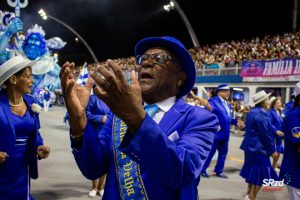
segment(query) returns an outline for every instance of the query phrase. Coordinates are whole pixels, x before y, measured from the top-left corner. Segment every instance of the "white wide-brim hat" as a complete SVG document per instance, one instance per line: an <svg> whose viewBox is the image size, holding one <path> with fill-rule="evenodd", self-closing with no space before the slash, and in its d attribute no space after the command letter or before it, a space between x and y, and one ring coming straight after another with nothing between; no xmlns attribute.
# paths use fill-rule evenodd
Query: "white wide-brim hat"
<svg viewBox="0 0 300 200"><path fill-rule="evenodd" d="M273 102L277 99L275 96L272 96L269 100L268 102L270 106L274 103Z"/></svg>
<svg viewBox="0 0 300 200"><path fill-rule="evenodd" d="M263 90L257 93L252 97L252 102L253 100L252 106L251 104L252 107L261 102L269 97L272 93L268 93L268 94Z"/></svg>
<svg viewBox="0 0 300 200"><path fill-rule="evenodd" d="M294 92L294 96L297 97L300 93L300 82L298 82L295 86Z"/></svg>
<svg viewBox="0 0 300 200"><path fill-rule="evenodd" d="M25 57L21 55L18 55L8 60L0 66L0 86L14 74L27 67L32 67L35 63L35 61L32 61Z"/></svg>

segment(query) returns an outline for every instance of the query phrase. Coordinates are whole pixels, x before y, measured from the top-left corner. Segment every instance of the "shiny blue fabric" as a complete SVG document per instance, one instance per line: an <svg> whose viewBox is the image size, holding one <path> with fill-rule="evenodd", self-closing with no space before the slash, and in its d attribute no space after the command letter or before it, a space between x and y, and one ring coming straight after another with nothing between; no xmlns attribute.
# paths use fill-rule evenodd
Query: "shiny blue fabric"
<svg viewBox="0 0 300 200"><path fill-rule="evenodd" d="M278 176L274 170L271 165L269 156L263 155L265 154L253 153L245 152L245 161L240 173L240 175L244 178L247 183L260 186L263 185L263 180L266 179L271 179L278 180Z"/></svg>
<svg viewBox="0 0 300 200"><path fill-rule="evenodd" d="M278 136L276 133L279 129L279 131L283 131L283 118L277 114L277 112L272 107L272 109L268 111L268 115L269 115L272 126L272 131L275 137L276 152L277 151L279 153L283 153L283 145L282 141L283 137Z"/></svg>
<svg viewBox="0 0 300 200"><path fill-rule="evenodd" d="M180 98L174 105L164 116L158 125L148 114L133 137L129 132L127 132L120 147L120 150L140 165L142 176L147 192L149 199L162 200L168 199L197 200L197 188L200 172L211 148L214 136L218 127L218 121L215 115L204 109L188 105ZM120 200L119 188L114 163L114 157L112 151L112 135L111 126L113 115L110 115L106 123L98 134L93 133L91 126L88 123L85 129L83 146L79 149L73 149L73 153L78 166L83 174L88 178L92 180L101 176L102 174L107 173L107 176L103 200ZM169 141L168 136L177 132L180 138L176 141Z"/></svg>
<svg viewBox="0 0 300 200"><path fill-rule="evenodd" d="M91 95L86 109L86 115L89 122L93 128L95 132L100 131L103 125L102 120L103 122L103 117L109 113L110 111L106 104L95 95Z"/></svg>
<svg viewBox="0 0 300 200"><path fill-rule="evenodd" d="M223 171L227 154L228 152L228 145L230 134L230 125L232 124L236 125L237 124L237 120L236 119L232 119L232 110L231 105L227 105L230 111L230 115L224 105L219 96L215 96L215 97L209 99L209 103L212 108L212 113L214 113L217 117L220 123L220 128L221 128L216 134L214 140L213 147L208 157L202 170L202 172L205 172L207 168L208 168L213 157L217 149L218 151L218 158L217 163L214 170L216 173L221 174Z"/></svg>
<svg viewBox="0 0 300 200"><path fill-rule="evenodd" d="M285 108L284 111L285 119L289 113L293 110L294 100L290 100L289 102L285 104Z"/></svg>
<svg viewBox="0 0 300 200"><path fill-rule="evenodd" d="M18 116L14 114L12 116L12 121L15 127L16 139L14 150L14 154L9 156L9 159L7 159L5 164L3 167L4 171L7 171L6 167L9 167L9 169L15 173L7 173L3 174L0 178L0 199L4 198L11 199L16 199L24 200L28 198L29 194L29 187L28 162L27 158L28 154L28 143L30 138L34 131L34 118L30 114L28 109L24 115L25 116Z"/></svg>
<svg viewBox="0 0 300 200"><path fill-rule="evenodd" d="M300 128L300 106L299 106L294 109L294 110L290 112L286 119L284 123L284 129L285 137L284 135L285 146L283 159L280 171L280 179L284 179L285 184L289 185L296 188L300 189L300 155L296 150L296 145L300 145L300 138L294 137L292 133L292 130L296 127Z"/></svg>
<svg viewBox="0 0 300 200"><path fill-rule="evenodd" d="M237 120L232 118L232 109L231 105L228 105L230 110L230 115L228 115L228 113L224 105L219 96L215 96L215 97L209 99L209 103L212 108L212 113L216 115L218 118L220 124L220 128L221 128L216 135L215 139L218 140L229 140L230 132L230 126L233 125L237 125Z"/></svg>
<svg viewBox="0 0 300 200"><path fill-rule="evenodd" d="M34 101L33 97L27 95L23 95L24 101L28 107L27 112L22 119L22 124L20 120L13 120L16 116L11 112L9 103L8 102L7 94L5 90L1 90L0 95L0 151L6 152L9 156L4 163L0 164L0 184L2 188L11 186L16 183L17 185L16 178L27 177L35 179L38 177L37 164L37 146L44 144L38 130L40 127L39 118L37 113L33 113L30 108ZM26 187L26 192L29 187L29 183L28 180L26 185L10 188L12 189L7 188L2 191L0 188L0 200L12 200L13 195L19 195L18 188L22 190ZM26 146L26 150L18 148L16 148L16 144L20 144L21 140L17 142L16 139L20 136L19 133L21 129L23 134L28 131L30 132L28 140ZM25 174L26 172L19 174L20 176L13 178L6 176L16 174L16 166L23 169L29 169L29 173ZM18 121L18 125L14 124Z"/></svg>
<svg viewBox="0 0 300 200"><path fill-rule="evenodd" d="M246 152L251 153L263 154L267 156L270 156L276 151L274 142L275 140L274 134L272 132L272 125L270 121L270 119L267 113L263 108L259 107L254 107L256 108L251 109L247 116L246 123L246 132L240 148Z"/></svg>

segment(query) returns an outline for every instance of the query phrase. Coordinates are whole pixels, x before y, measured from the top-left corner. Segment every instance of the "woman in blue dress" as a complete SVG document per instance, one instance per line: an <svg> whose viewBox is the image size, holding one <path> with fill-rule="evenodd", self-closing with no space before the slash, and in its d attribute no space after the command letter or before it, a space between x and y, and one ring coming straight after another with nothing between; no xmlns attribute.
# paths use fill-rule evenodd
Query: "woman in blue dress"
<svg viewBox="0 0 300 200"><path fill-rule="evenodd" d="M284 135L285 146L283 159L280 174L280 179L285 181L284 182L287 186L288 191L290 200L296 200L300 199L300 141L300 82L297 82L295 90L295 98L293 110L288 114L286 119L284 123L284 127L285 137Z"/></svg>
<svg viewBox="0 0 300 200"><path fill-rule="evenodd" d="M248 199L255 200L258 193L260 189L263 184L263 179L272 179L277 180L278 178L276 173L272 167L270 162L269 155L276 159L278 157L278 153L276 151L274 141L274 135L272 132L272 125L268 116L267 111L269 107L268 98L271 94L265 94L267 93L263 90L255 94L252 98L255 108L251 109L247 116L246 123L246 131L245 136L240 148L245 151L245 161L240 173L240 174L245 180L248 184L247 194L244 199L247 200Z"/></svg>
<svg viewBox="0 0 300 200"><path fill-rule="evenodd" d="M40 127L39 117L38 113L40 108L35 102L33 97L28 95L31 91L31 87L33 84L31 66L35 63L20 55L18 55L8 60L0 66L0 85L2 89L0 92L0 153L0 200L24 200L31 199L29 190L30 186L30 178L36 179L38 177L37 164L37 159L43 159L48 157L50 151L49 147L43 145L43 141L38 131Z"/></svg>
<svg viewBox="0 0 300 200"><path fill-rule="evenodd" d="M282 129L283 125L283 119L281 111L282 105L281 99L277 98L273 98L275 99L271 102L271 108L268 113L271 121L273 134L275 135L275 140L276 150L279 154L277 159L273 159L273 163L272 165L275 170L275 171L279 173L278 162L278 160L280 156L280 154L283 154L283 150L284 150L283 146L282 141L284 134Z"/></svg>

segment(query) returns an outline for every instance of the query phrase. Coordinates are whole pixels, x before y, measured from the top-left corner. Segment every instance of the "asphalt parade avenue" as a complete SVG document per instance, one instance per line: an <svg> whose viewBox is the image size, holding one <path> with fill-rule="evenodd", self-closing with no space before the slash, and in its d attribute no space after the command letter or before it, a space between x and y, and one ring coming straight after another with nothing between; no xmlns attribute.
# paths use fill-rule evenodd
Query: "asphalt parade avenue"
<svg viewBox="0 0 300 200"><path fill-rule="evenodd" d="M68 129L68 125L63 124L63 120L66 110L64 107L53 106L49 112L43 112L40 114L41 126L40 132L43 136L45 145L50 146L51 150L49 158L45 160L39 161L39 179L31 181L31 192L36 200L92 200L87 195L89 190L91 187L91 182L83 177L76 165L75 161L71 152ZM239 148L239 147L243 138L239 133L233 135L232 133L229 145L229 151L226 162L224 173L230 177L225 179L214 177L206 178L202 178L199 186L200 200L241 200L245 194L247 186L243 179L238 175L243 163L243 152ZM286 187L284 186L282 191L259 191L258 200L279 200L288 199ZM214 158L208 171L209 175L213 170L215 160ZM102 199L98 196L92 199Z"/></svg>

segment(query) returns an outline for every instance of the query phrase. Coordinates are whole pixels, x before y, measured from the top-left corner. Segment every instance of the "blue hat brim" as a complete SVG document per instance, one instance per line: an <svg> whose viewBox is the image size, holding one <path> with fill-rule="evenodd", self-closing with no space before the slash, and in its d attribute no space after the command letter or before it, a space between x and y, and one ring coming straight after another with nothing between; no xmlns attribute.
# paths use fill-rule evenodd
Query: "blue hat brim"
<svg viewBox="0 0 300 200"><path fill-rule="evenodd" d="M181 45L174 40L173 42L173 38L169 37L149 37L143 39L136 44L135 49L135 55L141 55L151 48L156 47L163 47L169 50L175 54L180 61L182 65L182 67L186 74L186 79L182 86L181 86L178 94L178 98L184 96L190 92L194 85L195 84L196 72L194 63L190 55L184 46Z"/></svg>

